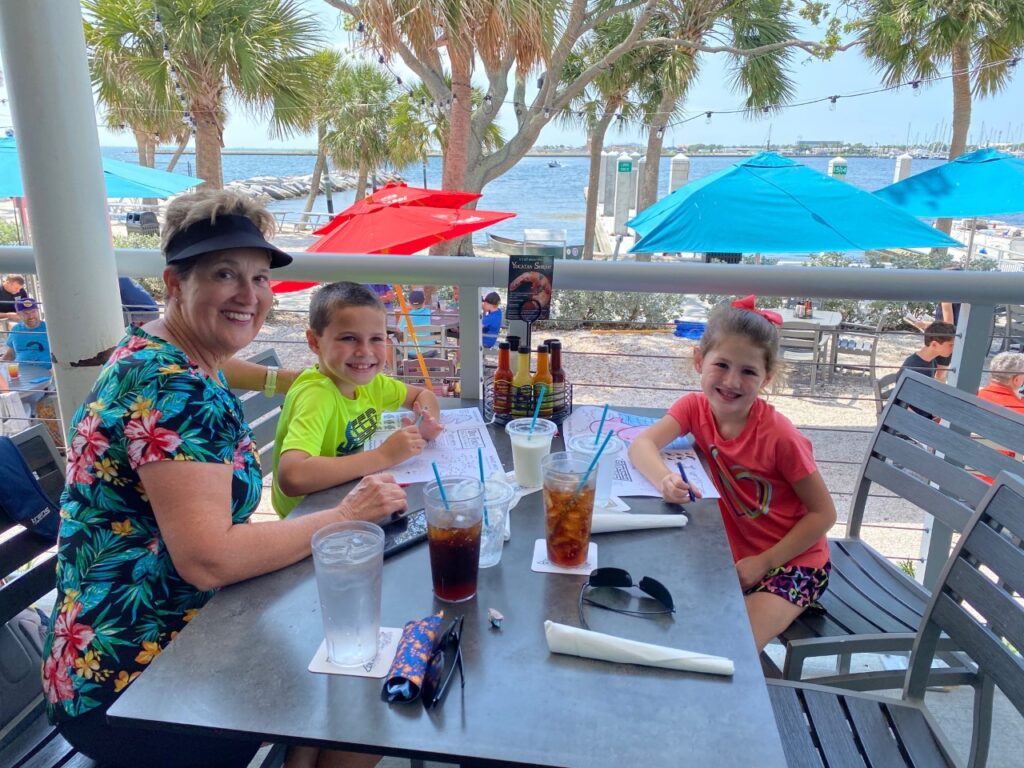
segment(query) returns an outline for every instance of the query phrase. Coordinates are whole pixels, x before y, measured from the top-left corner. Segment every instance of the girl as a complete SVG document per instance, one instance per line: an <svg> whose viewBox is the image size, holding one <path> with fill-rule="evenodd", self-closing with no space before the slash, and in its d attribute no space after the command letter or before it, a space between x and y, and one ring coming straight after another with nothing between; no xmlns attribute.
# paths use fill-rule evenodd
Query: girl
<svg viewBox="0 0 1024 768"><path fill-rule="evenodd" d="M678 437L692 432L696 444L709 459L713 480L721 496L720 507L758 651L806 609L815 605L826 587L830 566L826 534L837 518L833 502L814 461L811 444L786 418L758 396L778 371L780 315L756 308L753 295L729 304L721 304L712 311L699 347L694 350L694 366L700 376L701 392L684 395L669 409L668 414L639 435L628 450L631 461L662 493L666 502L683 503L689 499L689 485L663 462L660 450Z"/></svg>

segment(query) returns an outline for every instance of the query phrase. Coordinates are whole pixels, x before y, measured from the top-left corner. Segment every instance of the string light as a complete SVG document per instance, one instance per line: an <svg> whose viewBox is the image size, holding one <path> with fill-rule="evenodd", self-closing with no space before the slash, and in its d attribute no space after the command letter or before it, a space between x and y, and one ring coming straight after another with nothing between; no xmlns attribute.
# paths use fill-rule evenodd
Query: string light
<svg viewBox="0 0 1024 768"><path fill-rule="evenodd" d="M711 124L712 113L711 111L707 111L706 113L705 111L705 124Z"/></svg>
<svg viewBox="0 0 1024 768"><path fill-rule="evenodd" d="M551 118L550 117L550 109L546 106L543 110L543 115L545 119Z"/></svg>
<svg viewBox="0 0 1024 768"><path fill-rule="evenodd" d="M356 27L356 31L361 34L365 32L365 25L364 23L362 20L358 21Z"/></svg>
<svg viewBox="0 0 1024 768"><path fill-rule="evenodd" d="M157 34L162 36L164 31L160 15L157 12L154 19L154 30Z"/></svg>
<svg viewBox="0 0 1024 768"><path fill-rule="evenodd" d="M664 128L661 126L659 126L656 131L656 138L661 140L664 136Z"/></svg>
<svg viewBox="0 0 1024 768"><path fill-rule="evenodd" d="M769 113L771 109L771 105L764 105L762 108L762 113Z"/></svg>
<svg viewBox="0 0 1024 768"><path fill-rule="evenodd" d="M522 109L519 103L520 102L514 102L514 107L515 113L518 117L522 115Z"/></svg>
<svg viewBox="0 0 1024 768"><path fill-rule="evenodd" d="M838 95L834 95L829 98L829 111L834 112L836 111L836 106L837 102L840 97Z"/></svg>
<svg viewBox="0 0 1024 768"><path fill-rule="evenodd" d="M911 86L913 90L913 95L918 98L922 92L920 87L922 82L919 80L915 80L911 82Z"/></svg>

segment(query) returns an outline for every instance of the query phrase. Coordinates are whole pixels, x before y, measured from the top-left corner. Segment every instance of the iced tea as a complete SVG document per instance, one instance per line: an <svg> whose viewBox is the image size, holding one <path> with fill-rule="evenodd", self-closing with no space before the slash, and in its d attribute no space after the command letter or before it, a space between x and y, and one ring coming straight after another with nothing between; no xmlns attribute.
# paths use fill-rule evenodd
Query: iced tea
<svg viewBox="0 0 1024 768"><path fill-rule="evenodd" d="M480 542L482 523L478 520L475 525L463 528L441 528L428 524L428 542L434 593L441 600L452 602L467 600L476 594L479 563Z"/></svg>
<svg viewBox="0 0 1024 768"><path fill-rule="evenodd" d="M546 544L548 559L552 564L565 567L582 565L586 560L589 544L595 494L595 472L587 473L588 463L566 452L551 453L543 461L543 491L546 525Z"/></svg>

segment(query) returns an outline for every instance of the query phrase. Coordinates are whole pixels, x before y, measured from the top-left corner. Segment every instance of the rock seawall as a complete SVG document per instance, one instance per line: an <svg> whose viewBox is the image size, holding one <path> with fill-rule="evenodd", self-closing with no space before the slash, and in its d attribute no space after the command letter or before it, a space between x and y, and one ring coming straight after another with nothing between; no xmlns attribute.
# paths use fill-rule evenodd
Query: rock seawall
<svg viewBox="0 0 1024 768"><path fill-rule="evenodd" d="M240 191L252 197L268 197L275 200L280 200L307 197L311 188L312 174L304 175L279 177L275 176L259 176L227 183L224 188ZM356 174L347 172L333 172L321 178L321 189L329 181L332 191L339 191L354 188L356 183ZM396 174L384 174L378 173L376 177L378 185L392 181L402 181L402 177Z"/></svg>

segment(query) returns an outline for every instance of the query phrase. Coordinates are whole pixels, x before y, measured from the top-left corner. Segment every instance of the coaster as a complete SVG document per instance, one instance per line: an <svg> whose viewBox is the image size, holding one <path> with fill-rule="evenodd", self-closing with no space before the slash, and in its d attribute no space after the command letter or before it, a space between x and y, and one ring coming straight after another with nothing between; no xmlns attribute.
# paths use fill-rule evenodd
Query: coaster
<svg viewBox="0 0 1024 768"><path fill-rule="evenodd" d="M627 512L631 509L629 505L624 502L620 497L610 496L608 500L602 505L595 505L593 514L598 515L604 513L614 513Z"/></svg>
<svg viewBox="0 0 1024 768"><path fill-rule="evenodd" d="M510 471L506 473L506 480L517 492L518 496L517 500L523 496L542 490L542 486L528 487L521 486L516 480L514 471Z"/></svg>
<svg viewBox="0 0 1024 768"><path fill-rule="evenodd" d="M308 670L316 673L333 674L374 678L384 678L389 670L398 648L402 633L400 628L381 627L378 639L378 651L374 661L358 666L344 667L333 664L327 660L327 651L326 640L322 641L316 653L308 666Z"/></svg>
<svg viewBox="0 0 1024 768"><path fill-rule="evenodd" d="M537 539L535 543L531 570L535 572L580 575L589 575L591 571L597 568L597 543L589 542L587 557L584 563L578 566L564 567L552 564L548 559L545 539Z"/></svg>

